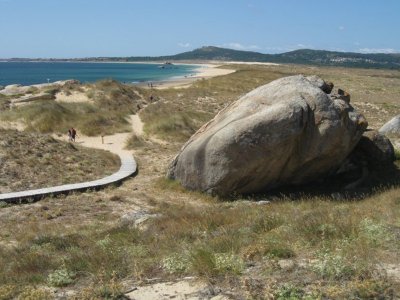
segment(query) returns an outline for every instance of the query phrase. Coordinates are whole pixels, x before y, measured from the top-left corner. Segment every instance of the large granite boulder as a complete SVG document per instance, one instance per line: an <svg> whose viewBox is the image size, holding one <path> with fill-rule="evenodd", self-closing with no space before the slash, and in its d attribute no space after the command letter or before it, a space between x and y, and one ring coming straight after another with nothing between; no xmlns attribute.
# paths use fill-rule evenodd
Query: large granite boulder
<svg viewBox="0 0 400 300"><path fill-rule="evenodd" d="M211 121L204 125L191 137L171 163L166 177L178 180L186 188L224 196L234 193L254 193L282 185L306 183L326 175L336 170L357 144L367 126L365 118L356 112L350 104L348 96L326 94L332 89L333 85L326 84L323 80L315 76L307 77L299 75L279 79L252 91L217 114Z"/></svg>

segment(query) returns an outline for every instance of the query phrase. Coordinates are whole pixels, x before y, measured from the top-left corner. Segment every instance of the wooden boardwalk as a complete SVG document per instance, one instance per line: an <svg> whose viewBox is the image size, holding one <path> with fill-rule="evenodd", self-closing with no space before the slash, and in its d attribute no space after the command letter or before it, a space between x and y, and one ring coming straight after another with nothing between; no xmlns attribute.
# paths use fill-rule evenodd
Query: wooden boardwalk
<svg viewBox="0 0 400 300"><path fill-rule="evenodd" d="M133 175L137 173L137 166L136 162L131 154L119 154L121 162L121 166L119 170L115 173L109 176L97 180L86 182L81 183L69 184L59 186L16 192L0 194L0 201L17 203L15 202L23 202L27 200L31 200L33 201L38 200L46 196L52 195L65 194L76 191L82 191L90 189L99 189L112 184L116 184Z"/></svg>

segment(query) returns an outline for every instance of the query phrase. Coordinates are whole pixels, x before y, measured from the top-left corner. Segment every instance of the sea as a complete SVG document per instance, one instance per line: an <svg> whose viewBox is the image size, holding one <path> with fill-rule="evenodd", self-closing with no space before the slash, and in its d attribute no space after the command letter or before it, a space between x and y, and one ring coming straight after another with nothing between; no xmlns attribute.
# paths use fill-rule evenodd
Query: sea
<svg viewBox="0 0 400 300"><path fill-rule="evenodd" d="M12 84L30 85L73 79L78 80L83 83L88 82L94 82L103 79L113 79L125 83L136 83L174 80L195 74L198 67L194 65L143 63L109 63L87 62L0 62L0 85L4 86Z"/></svg>

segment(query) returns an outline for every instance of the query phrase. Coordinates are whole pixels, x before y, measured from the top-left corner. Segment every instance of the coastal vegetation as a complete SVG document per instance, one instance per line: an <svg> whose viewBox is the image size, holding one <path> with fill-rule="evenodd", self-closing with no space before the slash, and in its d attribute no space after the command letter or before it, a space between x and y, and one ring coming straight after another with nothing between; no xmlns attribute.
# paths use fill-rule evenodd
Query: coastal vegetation
<svg viewBox="0 0 400 300"><path fill-rule="evenodd" d="M0 146L0 158L1 162L0 175L0 193L13 192L38 188L48 187L71 183L76 183L98 179L116 172L119 168L119 157L103 150L95 150L82 147L76 144L64 142L55 139L49 135L43 135L35 133L21 132L14 130L4 130L0 129L0 133L2 138Z"/></svg>
<svg viewBox="0 0 400 300"><path fill-rule="evenodd" d="M82 102L61 102L49 100L41 101L35 101L30 104L17 106L10 110L5 108L0 110L0 114L3 120L10 121L18 121L22 123L28 131L43 133L50 133L65 134L66 130L72 126L79 128L80 132L85 135L91 136L103 134L110 134L118 132L125 132L130 130L129 122L126 119L128 115L137 112L142 104L142 100L135 92L135 88L127 86L112 80L105 80L83 85L77 84L70 84L51 91L54 94L62 92L68 95L75 91L81 92L86 94L88 101Z"/></svg>
<svg viewBox="0 0 400 300"><path fill-rule="evenodd" d="M181 279L192 276L207 283L214 291L221 290L223 294L252 299L395 299L400 293L399 245L400 215L399 159L395 163L392 172L382 170L356 192L357 197L347 196L341 189L315 192L315 187L301 187L296 190L281 190L259 195L236 195L228 199L220 199L183 189L179 183L165 179L165 171L172 158L191 134L228 104L256 87L281 77L294 74L317 75L342 87L352 95L351 103L366 116L371 128L377 129L399 111L400 78L395 70L354 69L292 65L271 66L225 65L238 71L229 75L196 81L189 88L151 89L127 86L115 82L97 83L98 85L70 88L83 90L93 102L60 104L49 101L21 106L18 111L2 112L11 120L24 119L25 110L35 109L38 116L47 109L49 115L60 110L58 122L64 122L62 115L74 116L74 122L83 128L92 108L96 115L108 112L112 117L137 112L137 103L152 96L155 100L140 110L145 135L133 137L128 141L140 166L139 175L116 187L64 196L48 197L33 205L12 205L1 203L0 220L0 299L29 298L51 299L57 293L72 292L72 299L119 299L134 286ZM95 122L93 135L105 129ZM58 123L48 130L59 133ZM58 171L49 169L47 176L51 177ZM21 163L30 156L17 156ZM124 94L126 101L115 104ZM117 127L111 127L108 132L118 132ZM116 90L117 97L112 97L112 90Z"/></svg>

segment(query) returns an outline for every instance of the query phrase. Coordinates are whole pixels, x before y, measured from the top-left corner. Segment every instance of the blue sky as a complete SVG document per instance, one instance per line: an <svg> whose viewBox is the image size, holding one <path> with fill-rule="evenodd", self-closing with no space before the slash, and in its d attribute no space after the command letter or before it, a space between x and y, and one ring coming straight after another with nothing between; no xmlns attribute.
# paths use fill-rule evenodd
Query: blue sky
<svg viewBox="0 0 400 300"><path fill-rule="evenodd" d="M51 57L60 58L98 56L149 56L174 54L209 45L268 53L278 53L305 48L360 52L380 52L389 53L400 52L400 0L149 0L0 0L0 58L19 57Z"/></svg>

